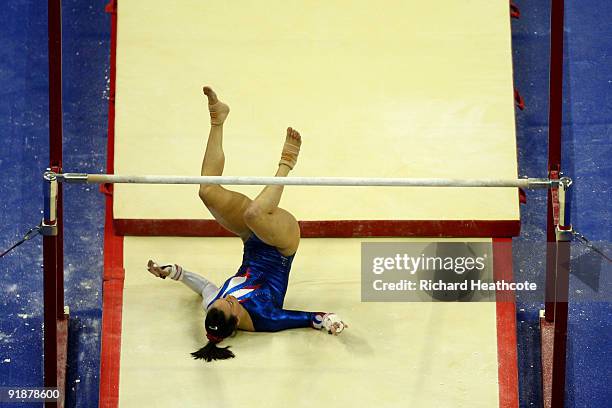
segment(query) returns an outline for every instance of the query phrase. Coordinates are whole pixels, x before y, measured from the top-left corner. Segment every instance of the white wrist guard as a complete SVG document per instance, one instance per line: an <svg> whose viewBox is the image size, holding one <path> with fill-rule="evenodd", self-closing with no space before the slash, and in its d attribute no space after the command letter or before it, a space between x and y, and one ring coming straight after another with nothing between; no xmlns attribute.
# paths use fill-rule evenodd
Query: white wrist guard
<svg viewBox="0 0 612 408"><path fill-rule="evenodd" d="M164 269L166 271L170 271L169 275L167 276L174 280L181 280L181 279L183 275L183 268L179 265L173 264L171 265L165 265L160 268Z"/></svg>
<svg viewBox="0 0 612 408"><path fill-rule="evenodd" d="M323 328L329 332L327 333L332 333L331 329L334 324L338 323L337 328L335 332L337 334L339 334L344 330L345 326L341 319L337 314L333 313L328 313L323 316L323 323L322 321Z"/></svg>

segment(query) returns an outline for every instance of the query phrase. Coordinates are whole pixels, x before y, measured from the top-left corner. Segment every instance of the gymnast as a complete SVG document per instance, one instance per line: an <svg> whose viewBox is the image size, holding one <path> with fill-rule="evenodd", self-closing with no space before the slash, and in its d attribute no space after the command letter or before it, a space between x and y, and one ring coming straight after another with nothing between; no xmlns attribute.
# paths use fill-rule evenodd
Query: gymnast
<svg viewBox="0 0 612 408"><path fill-rule="evenodd" d="M280 185L269 185L253 200L240 193L228 190L219 185L202 184L199 189L199 197L220 224L243 240L244 248L242 263L236 274L225 281L219 288L202 276L188 271L177 265L159 265L150 259L147 266L150 273L163 279L168 278L181 282L203 297L202 305L207 312L204 322L208 344L191 354L196 359L212 360L233 358L234 354L227 346L219 349L216 345L239 330L271 332L294 328L310 327L325 330L332 335L339 335L347 326L335 313L297 311L283 309L284 298L287 290L290 268L300 241L300 228L294 216L278 206L284 187ZM210 131L201 170L203 176L222 176L225 158L222 146L223 125L230 111L229 107L218 99L216 93L209 87L204 87L203 92L207 96L211 122ZM301 144L301 135L295 130L288 127L276 177L286 177L296 164Z"/></svg>

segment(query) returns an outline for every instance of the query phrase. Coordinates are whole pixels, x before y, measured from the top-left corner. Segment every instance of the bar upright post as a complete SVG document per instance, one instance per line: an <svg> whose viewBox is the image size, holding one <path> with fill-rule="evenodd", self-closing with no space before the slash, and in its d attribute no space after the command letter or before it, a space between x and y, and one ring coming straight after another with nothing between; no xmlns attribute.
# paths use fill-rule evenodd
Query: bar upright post
<svg viewBox="0 0 612 408"><path fill-rule="evenodd" d="M44 235L43 240L43 280L44 314L44 387L60 387L62 393L64 388L59 379L64 374L64 368L58 365L58 324L64 317L63 258L63 230L62 185L58 182L57 191L56 220L56 235ZM49 111L49 155L51 171L62 172L62 59L61 0L48 0L48 45ZM54 402L46 402L45 407L55 407L59 405ZM63 395L60 399L60 405L63 405Z"/></svg>

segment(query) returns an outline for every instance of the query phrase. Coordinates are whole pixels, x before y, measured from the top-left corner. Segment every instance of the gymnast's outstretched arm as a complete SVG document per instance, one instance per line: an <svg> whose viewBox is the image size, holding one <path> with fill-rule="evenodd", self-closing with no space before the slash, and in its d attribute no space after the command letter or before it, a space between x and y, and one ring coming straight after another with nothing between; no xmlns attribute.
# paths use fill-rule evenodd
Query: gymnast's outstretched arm
<svg viewBox="0 0 612 408"><path fill-rule="evenodd" d="M159 266L151 260L149 260L148 267L149 272L164 279L168 277L176 281L180 281L196 293L202 296L203 300L203 303L208 304L215 296L219 289L216 285L200 275L186 270L179 265L176 264Z"/></svg>
<svg viewBox="0 0 612 408"><path fill-rule="evenodd" d="M265 331L274 332L288 329L310 327L318 330L325 329L328 333L336 335L340 334L348 325L341 320L339 316L334 313L300 311L294 310L288 310L275 307L271 304L267 304L262 311L254 316L253 322L258 331Z"/></svg>

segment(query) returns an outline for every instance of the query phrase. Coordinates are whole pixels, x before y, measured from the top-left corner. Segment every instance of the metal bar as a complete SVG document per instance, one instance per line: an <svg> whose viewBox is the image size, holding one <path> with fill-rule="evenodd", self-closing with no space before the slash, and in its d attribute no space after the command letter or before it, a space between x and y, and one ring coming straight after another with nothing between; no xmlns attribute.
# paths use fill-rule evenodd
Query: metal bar
<svg viewBox="0 0 612 408"><path fill-rule="evenodd" d="M563 72L564 50L564 0L551 0L551 21L550 26L551 30L550 45L549 88L549 123L548 146L548 171L560 171L561 167L561 142L563 115Z"/></svg>
<svg viewBox="0 0 612 408"><path fill-rule="evenodd" d="M58 182L57 203L57 245L56 249L57 253L56 288L56 310L58 319L63 318L64 314L64 249L63 214L63 186Z"/></svg>
<svg viewBox="0 0 612 408"><path fill-rule="evenodd" d="M564 407L565 389L565 370L568 298L570 242L560 241L558 236L559 226L559 210L554 207L558 204L558 194L556 197L549 191L547 202L548 208L547 231L547 242L548 248L547 263L554 261L554 265L547 264L546 310L545 315L547 321L554 321L553 356L551 394L551 407L560 408ZM549 124L548 147L548 172L551 179L560 177L562 155L563 95L564 31L564 0L551 0L551 22L549 92ZM554 294L554 299L548 299L549 294Z"/></svg>
<svg viewBox="0 0 612 408"><path fill-rule="evenodd" d="M556 234L555 230L556 226L556 214L558 214L558 192L551 189L547 195L547 225L546 264L545 291L545 312L544 317L547 322L554 323L554 318L556 278L556 263L557 253ZM554 177L558 172L553 171L550 176Z"/></svg>
<svg viewBox="0 0 612 408"><path fill-rule="evenodd" d="M57 268L57 259L56 255L57 241L57 236L43 236L43 265L44 273L43 280L44 302L44 387L57 387L57 327L56 323L57 319L56 302L56 281L54 272Z"/></svg>
<svg viewBox="0 0 612 408"><path fill-rule="evenodd" d="M63 148L61 143L62 137L62 48L61 9L61 0L48 0L48 76L49 98L49 137L50 167L56 167L61 169L62 165Z"/></svg>
<svg viewBox="0 0 612 408"><path fill-rule="evenodd" d="M565 396L566 357L567 337L569 290L569 277L571 265L571 242L573 238L572 227L570 223L571 201L571 194L569 190L569 186L561 185L558 190L559 213L558 224L556 228L556 258L555 267L556 271L553 346L551 384L551 407L563 407Z"/></svg>
<svg viewBox="0 0 612 408"><path fill-rule="evenodd" d="M560 185L558 180L552 180L544 178L504 179L452 179L430 178L398 178L320 177L251 177L229 176L179 176L147 175L137 176L129 175L66 173L57 175L58 180L67 183L87 183L94 184L117 183L148 184L212 184L235 185L299 185L322 186L393 186L416 187L506 187L535 189L540 188L545 189Z"/></svg>
<svg viewBox="0 0 612 408"><path fill-rule="evenodd" d="M561 185L559 189L559 203L560 207L559 224L562 227L569 227L572 225L571 220L572 198L572 190L569 186Z"/></svg>
<svg viewBox="0 0 612 408"><path fill-rule="evenodd" d="M43 226L55 226L57 221L57 210L58 192L59 184L54 176L49 177L48 174L54 174L50 172L44 174L43 189L43 195L44 199L43 210Z"/></svg>
<svg viewBox="0 0 612 408"><path fill-rule="evenodd" d="M57 325L58 317L63 315L63 239L62 216L62 186L58 184L56 213L57 217L56 222L58 229L57 235L43 236L43 268L44 326L44 386L49 387L58 387L58 352ZM61 0L48 0L48 72L49 94L49 152L50 168L55 172L61 172L63 155L62 142L62 60ZM46 402L45 407L56 407L58 403L52 402Z"/></svg>

